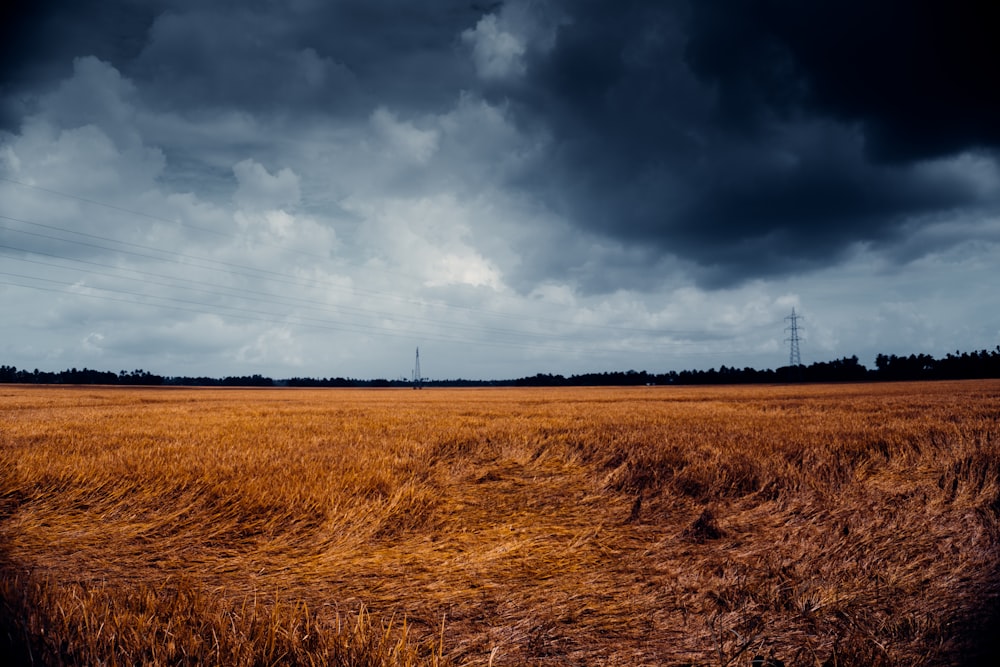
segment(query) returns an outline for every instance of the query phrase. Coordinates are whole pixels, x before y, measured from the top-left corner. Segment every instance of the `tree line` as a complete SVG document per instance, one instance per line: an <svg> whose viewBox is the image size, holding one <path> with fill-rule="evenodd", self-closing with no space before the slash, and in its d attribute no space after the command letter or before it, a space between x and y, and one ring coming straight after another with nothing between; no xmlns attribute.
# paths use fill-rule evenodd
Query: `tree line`
<svg viewBox="0 0 1000 667"><path fill-rule="evenodd" d="M723 366L717 369L673 371L658 374L632 370L624 372L592 373L568 376L542 374L513 381L518 386L564 386L674 384L680 385L703 384L743 384L805 382L812 383L1000 378L1000 345L995 350L948 354L940 360L926 354L903 356L878 354L875 361L875 368L870 369L860 363L857 356L847 357L831 361L769 369L739 368Z"/></svg>
<svg viewBox="0 0 1000 667"><path fill-rule="evenodd" d="M830 361L772 369L736 368L723 365L719 369L671 371L661 374L634 370L570 375L544 374L505 380L425 380L422 384L429 387L492 386L608 386L746 384L800 382L850 382L1000 378L1000 345L993 350L948 353L943 359L924 354L903 356L878 354L873 368L869 369L855 356ZM163 376L140 369L115 372L73 368L58 372L30 371L3 364L0 368L0 383L182 386L293 387L406 387L412 384L407 380L296 377L277 380L257 374L246 376L207 377Z"/></svg>

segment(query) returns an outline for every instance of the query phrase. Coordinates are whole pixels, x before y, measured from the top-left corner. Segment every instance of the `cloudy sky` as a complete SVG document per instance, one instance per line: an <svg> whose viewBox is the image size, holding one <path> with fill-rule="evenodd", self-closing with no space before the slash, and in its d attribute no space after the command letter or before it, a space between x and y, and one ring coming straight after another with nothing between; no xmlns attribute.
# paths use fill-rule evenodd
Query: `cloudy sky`
<svg viewBox="0 0 1000 667"><path fill-rule="evenodd" d="M545 1L259 0L20 0L0 10L0 360L20 368L144 369L167 375L228 375L398 377L412 373L414 348L420 345L422 370L429 378L482 378L614 370L787 365L786 319L794 307L801 316L804 363L855 355L871 367L876 353L908 354L993 349L1000 341L1000 87L995 83L1000 44L983 2L888 0Z"/></svg>

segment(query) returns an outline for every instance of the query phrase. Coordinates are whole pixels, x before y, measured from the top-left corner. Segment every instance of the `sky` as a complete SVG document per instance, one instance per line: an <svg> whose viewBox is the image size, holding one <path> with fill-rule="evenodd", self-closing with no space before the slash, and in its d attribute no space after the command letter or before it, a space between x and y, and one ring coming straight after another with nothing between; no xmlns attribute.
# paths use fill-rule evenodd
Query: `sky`
<svg viewBox="0 0 1000 667"><path fill-rule="evenodd" d="M416 347L427 378L508 378L545 373L780 367L789 363L789 316L796 311L803 364L854 356L871 368L876 355L992 350L1000 343L1000 91L995 75L1000 52L987 2L887 0L548 1L256 0L16 0L0 11L0 363L30 369L144 370L165 375L396 378L412 375Z"/></svg>

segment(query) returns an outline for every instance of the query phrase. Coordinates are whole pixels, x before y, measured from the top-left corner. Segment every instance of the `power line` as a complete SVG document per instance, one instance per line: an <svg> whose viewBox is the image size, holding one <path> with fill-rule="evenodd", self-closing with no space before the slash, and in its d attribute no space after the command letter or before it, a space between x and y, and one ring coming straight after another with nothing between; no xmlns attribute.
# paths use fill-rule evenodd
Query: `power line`
<svg viewBox="0 0 1000 667"><path fill-rule="evenodd" d="M440 320L385 313L347 306L328 307L320 302L294 297L284 297L267 292L222 286L206 290L200 282L136 269L115 267L87 260L72 258L0 244L2 248L93 266L199 285L194 287L143 279L128 279L139 284L185 290L222 298L228 297L302 308L314 311L342 315L341 311L348 311L358 316L375 317L421 325L440 325ZM179 308L193 312L218 315L222 309L225 315L265 322L312 326L354 333L373 333L383 335L393 330L361 322L352 322L339 319L335 323L325 319L309 317L296 313L292 315L294 322L276 313L213 302L158 295L112 287L103 287L0 271L1 275L77 288L81 287L154 300L158 302L169 302L201 307L205 309ZM493 342L515 347L564 351L563 337L553 332L534 332L449 322L448 331L461 330L481 334L491 334ZM106 272L19 257L12 257L15 261L53 267L85 274L118 279L122 276ZM425 331L420 335L440 341L471 343L468 339L452 335ZM669 341L672 349L682 345L696 345L700 343ZM8 282L9 285L30 288L38 287ZM667 344L663 340L653 344L658 347ZM412 328L405 333L407 337L414 332ZM216 291L222 288L230 293ZM393 336L402 336L394 331Z"/></svg>
<svg viewBox="0 0 1000 667"><path fill-rule="evenodd" d="M48 283L54 285L62 285L63 289L26 284L7 280L0 283L4 285L91 298L135 305L142 305L207 315L219 315L218 307L231 312L224 313L226 317L272 324L281 324L349 333L404 338L412 338L412 331L396 332L392 330L369 325L336 323L331 321L294 315L290 318L280 319L273 313L230 306L223 306L190 300L158 296L112 288L85 286L87 290L92 290L161 301L169 301L186 305L155 304L82 291L79 284L7 272L0 272L0 276L5 276ZM543 343L523 343L500 339L492 339L487 344L462 338L437 334L422 334L427 338L441 342L475 345L501 346L534 350L565 351L565 346L547 345ZM73 290L65 288L78 288ZM197 308L189 306L202 306Z"/></svg>
<svg viewBox="0 0 1000 667"><path fill-rule="evenodd" d="M70 289L81 287L76 283L0 272L4 275L62 285L62 289L21 283L8 280L0 280L0 285L105 301L204 315L219 315L214 304L201 304L205 308L197 308L160 303L152 304L130 299ZM225 314L227 318L274 325L279 324L314 329L383 337L412 339L413 331L396 332L391 330L361 325L351 325L357 328L350 328L327 321L307 318L313 321L291 321L287 318L281 319L271 313L226 307L241 312L230 312ZM504 347L536 351L567 352L573 349L565 344L553 345L524 343L494 339L487 341L477 341L455 337L445 337L439 334L420 334L424 338L440 342L471 346ZM676 357L689 358L715 356L715 352L708 351L692 352L678 352L672 348L678 343L669 343L672 352ZM170 298L105 288L87 286L92 290L106 291L143 298L164 299ZM588 352L617 352L616 348L587 346ZM660 342L647 350L666 345ZM200 302L187 302L196 305ZM365 327L360 330L356 327Z"/></svg>
<svg viewBox="0 0 1000 667"><path fill-rule="evenodd" d="M247 241L247 236L212 229L94 199L19 181L8 177L0 176L0 180L21 187L160 222L222 237ZM700 335L704 332L692 330L669 330L569 322L545 318L532 318L533 322L545 324L564 324L596 330L657 334L686 335ZM0 215L1 218L38 226L156 252L170 252L158 249L67 229L18 219ZM301 281L282 273L178 253L171 253L180 257L263 273L298 281L292 284L301 284ZM495 317L524 321L522 316L503 313L444 302L435 303L445 308L483 314ZM255 240L255 244L325 260L328 256L267 241ZM349 291L384 299L420 305L425 303L380 292L354 287ZM377 273L396 276L409 280L417 280L418 277L379 267ZM356 268L365 271L374 270L361 264L353 263ZM510 298L498 293L500 298Z"/></svg>
<svg viewBox="0 0 1000 667"><path fill-rule="evenodd" d="M0 219L8 220L19 223L117 244L128 247L136 248L177 258L220 265L228 269L221 269L173 260L167 260L162 257L113 248L107 246L15 229L8 226L3 227L9 231L90 247L129 254L148 259L153 259L161 261L174 261L217 271L227 271L231 269L238 269L260 273L279 278L291 278L286 274L223 261L164 250L150 246L128 242L93 234L67 229L62 227L29 221L0 214ZM302 281L294 281L287 284L302 284ZM236 275L247 275L242 272Z"/></svg>
<svg viewBox="0 0 1000 667"><path fill-rule="evenodd" d="M203 315L218 315L217 305L145 294L110 288L83 286L88 289L135 297L178 302L188 305L177 305L161 303L152 304L139 301L80 290L79 284L0 271L0 275L61 285L61 289L5 280L0 281L0 285L53 293L57 293L105 301L144 306ZM295 322L288 318L280 319L273 313L223 306L232 312L225 313L225 317L246 321L285 325L363 335L412 339L413 330L397 331L365 325L353 324L349 326L324 320L294 316ZM567 352L566 344L550 345L542 343L525 343L500 339L491 339L485 342L458 337L451 337L436 334L421 334L421 337L438 342L477 346L517 348L534 351ZM681 357L694 357L713 354L709 352L674 353ZM614 351L610 348L591 347L587 349L609 352ZM198 304L203 308L189 307Z"/></svg>
<svg viewBox="0 0 1000 667"><path fill-rule="evenodd" d="M447 331L467 331L501 338L500 344L531 349L555 349L566 351L565 345L550 346L545 343L565 340L552 326L571 327L577 334L605 332L620 334L615 343L632 344L625 336L642 336L647 347L668 345L673 350L680 346L703 346L708 344L704 331L619 326L521 315L473 307L437 300L431 301L313 279L307 279L268 269L174 251L0 214L0 219L62 235L19 229L5 223L0 228L10 232L137 258L144 262L155 261L261 281L266 284L339 291L356 297L376 299L453 312L467 312L539 327L541 332L458 322L342 305L332 308L324 302L214 283L207 289L198 281L171 275L109 265L82 259L7 245L0 246L9 250L147 277L138 278L21 258L15 259L115 279L125 279L137 284L186 290L221 299L229 297L359 318L379 318L384 321L447 327ZM287 316L265 311L131 291L92 287L137 298L158 300L157 307L217 315L222 308L227 316L266 322L289 322ZM186 229L247 241L247 236L192 225L181 221L26 183L0 176L0 180L22 187ZM330 320L291 314L297 325L380 335L411 336L412 330L402 334L392 328L360 321ZM325 260L331 257L260 240L251 240L252 245L272 247ZM422 335L442 341L478 344L463 338L441 333L434 336ZM64 290L7 282L11 286L56 292ZM131 303L136 302L88 293L89 297ZM379 268L380 273L418 280L414 277ZM675 353L681 356L696 356L713 354L709 352ZM24 279L43 281L47 279L7 274ZM166 304L169 302L208 309L204 310ZM500 292L491 292L496 298L512 298ZM161 283L148 277L186 284ZM355 263L360 270L373 271L370 267ZM670 336L689 340L663 340ZM613 345L607 350L622 349ZM76 283L60 283L71 287Z"/></svg>
<svg viewBox="0 0 1000 667"><path fill-rule="evenodd" d="M160 216L72 194L19 181L6 177L0 176L0 180L25 188L47 193L101 207L157 221L180 226L187 229L222 237L239 238L238 235L195 225L181 221ZM325 259L323 255L308 251L267 242L267 245L287 251L318 258Z"/></svg>
<svg viewBox="0 0 1000 667"><path fill-rule="evenodd" d="M343 305L332 307L325 303L299 297L279 295L250 289L221 286L216 286L212 289L206 289L201 282L136 269L115 267L97 262L66 257L0 244L0 248L13 250L78 263L159 278L177 282L191 283L198 286L180 285L144 279L125 278L141 284L185 290L218 297L227 297L301 308L313 311L341 315L346 312L358 316L390 318L394 321L436 325L441 323L437 319L395 314L388 315L378 311ZM449 329L465 330L470 332L549 339L556 339L558 335L550 333L539 333L449 322ZM15 261L64 269L90 275L118 279L126 277L111 273L12 256Z"/></svg>
<svg viewBox="0 0 1000 667"><path fill-rule="evenodd" d="M226 274L266 280L298 287L320 287L317 281L307 281L282 273L219 260L163 250L145 245L122 241L111 238L68 229L58 226L35 222L0 214L0 219L97 240L113 243L154 253L160 253L164 256L110 247L105 245L19 229L4 225L3 229L19 234L134 256L143 259L168 262ZM423 307L429 305L455 310L459 310L523 322L525 317L438 302L429 304L425 301L409 299L354 287L348 289L329 284L324 287L359 295L369 296ZM553 324L588 329L651 335L691 336L702 333L690 330L649 329L608 325L597 325L542 318L532 318L532 322L538 324ZM249 274L244 271L251 271L262 275Z"/></svg>

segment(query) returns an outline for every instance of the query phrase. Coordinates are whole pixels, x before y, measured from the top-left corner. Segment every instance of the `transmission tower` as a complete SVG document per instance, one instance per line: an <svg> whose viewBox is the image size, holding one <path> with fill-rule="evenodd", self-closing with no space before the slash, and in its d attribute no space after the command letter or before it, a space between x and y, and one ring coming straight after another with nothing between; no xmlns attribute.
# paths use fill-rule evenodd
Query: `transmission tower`
<svg viewBox="0 0 1000 667"><path fill-rule="evenodd" d="M789 332L789 336L786 340L790 345L789 366L794 368L801 365L800 349L799 344L800 343L799 332L802 328L797 322L802 317L797 315L793 306L791 315L783 318L791 323L785 330Z"/></svg>
<svg viewBox="0 0 1000 667"><path fill-rule="evenodd" d="M416 349L415 363L413 373L413 389L422 389L422 385L423 379L421 374L420 365L419 346Z"/></svg>

